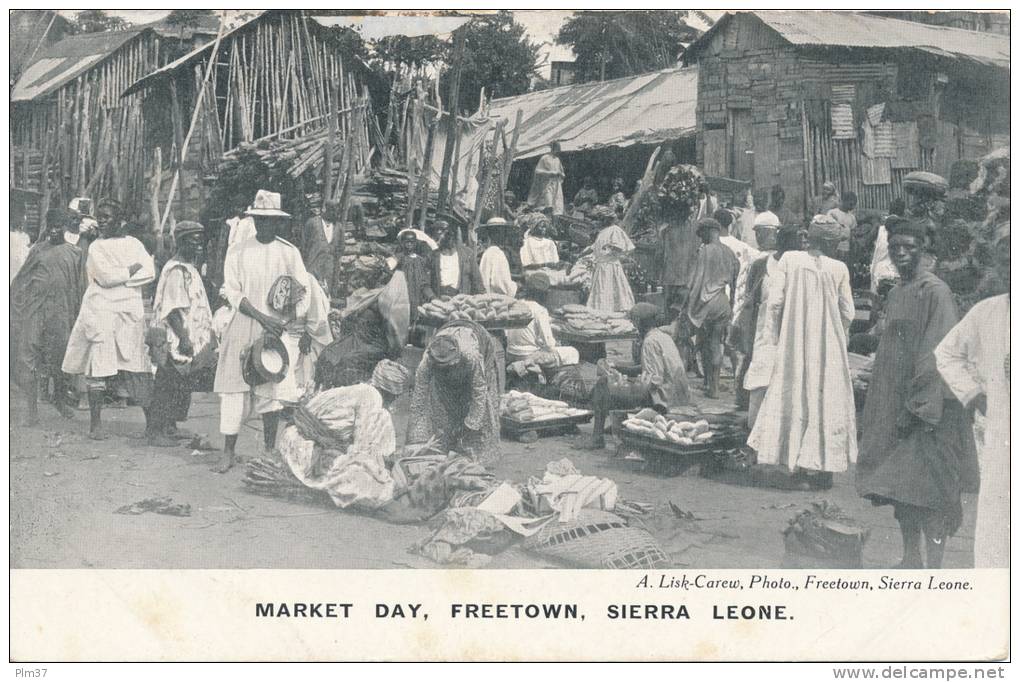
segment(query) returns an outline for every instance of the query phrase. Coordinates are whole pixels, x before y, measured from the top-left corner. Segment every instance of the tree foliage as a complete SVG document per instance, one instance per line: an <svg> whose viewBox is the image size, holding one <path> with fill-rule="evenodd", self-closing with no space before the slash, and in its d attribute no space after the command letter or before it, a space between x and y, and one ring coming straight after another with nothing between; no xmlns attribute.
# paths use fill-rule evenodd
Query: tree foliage
<svg viewBox="0 0 1020 682"><path fill-rule="evenodd" d="M130 24L122 18L109 14L105 11L101 10L81 10L75 17L72 24L73 32L77 34L86 33L92 33L106 31L121 30L129 27Z"/></svg>
<svg viewBox="0 0 1020 682"><path fill-rule="evenodd" d="M216 11L207 9L175 9L170 12L164 20L164 22L168 27L181 29L194 28L199 26L201 19L207 17L217 18Z"/></svg>
<svg viewBox="0 0 1020 682"><path fill-rule="evenodd" d="M698 31L687 24L686 19L693 14L711 24L711 19L702 12L691 10L593 11L578 11L562 25L556 39L557 43L571 46L576 56L575 69L575 81L580 82L618 78L675 66L682 53L684 44L692 41L699 35Z"/></svg>

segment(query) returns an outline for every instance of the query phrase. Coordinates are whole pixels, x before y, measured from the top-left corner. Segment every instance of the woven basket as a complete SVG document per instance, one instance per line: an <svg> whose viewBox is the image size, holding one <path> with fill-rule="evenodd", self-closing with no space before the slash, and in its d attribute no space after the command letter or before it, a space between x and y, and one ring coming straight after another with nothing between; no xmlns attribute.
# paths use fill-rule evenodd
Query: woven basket
<svg viewBox="0 0 1020 682"><path fill-rule="evenodd" d="M522 547L538 555L555 559L571 565L584 568L650 569L671 567L670 559L651 535L645 530L629 526L621 517L600 510L582 509L575 521L564 523L556 521L550 522L538 533L524 541Z"/></svg>

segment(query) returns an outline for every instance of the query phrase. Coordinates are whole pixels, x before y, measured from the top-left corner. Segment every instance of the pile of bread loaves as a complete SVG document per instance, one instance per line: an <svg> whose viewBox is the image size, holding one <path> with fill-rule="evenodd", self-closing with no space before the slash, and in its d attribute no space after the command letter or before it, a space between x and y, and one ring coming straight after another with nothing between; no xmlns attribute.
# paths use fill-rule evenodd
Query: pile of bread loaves
<svg viewBox="0 0 1020 682"><path fill-rule="evenodd" d="M532 316L528 307L523 303L513 298L499 294L481 294L475 295L460 294L453 296L443 296L421 305L418 309L419 313L426 317L444 321L459 320L471 320L476 322L493 321L509 321L530 320Z"/></svg>

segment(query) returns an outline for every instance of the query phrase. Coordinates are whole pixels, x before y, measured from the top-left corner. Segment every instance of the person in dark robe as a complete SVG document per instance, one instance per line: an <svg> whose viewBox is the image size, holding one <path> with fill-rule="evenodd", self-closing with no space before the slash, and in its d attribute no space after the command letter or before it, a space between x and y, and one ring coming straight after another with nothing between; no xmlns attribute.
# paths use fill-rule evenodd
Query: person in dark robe
<svg viewBox="0 0 1020 682"><path fill-rule="evenodd" d="M961 490L975 490L977 479L977 460L970 416L946 386L937 369L934 349L959 320L953 295L946 283L920 266L926 241L926 226L919 221L900 221L889 227L889 252L900 276L900 283L891 290L885 305L886 326L875 355L874 367L863 414L857 469L858 493L876 505L892 505L903 538L903 558L899 568L941 568L946 539L956 533L962 522ZM922 559L922 534L927 557Z"/></svg>
<svg viewBox="0 0 1020 682"><path fill-rule="evenodd" d="M717 398L719 377L723 358L723 340L732 315L730 295L726 291L734 292L739 271L739 263L733 251L720 242L721 225L715 219L707 218L697 222L696 231L702 243L687 285L688 297L685 308L687 320L696 331L696 344L704 374L706 397Z"/></svg>
<svg viewBox="0 0 1020 682"><path fill-rule="evenodd" d="M452 230L445 223L436 227L435 239L439 247L431 256L432 291L437 295L476 294L486 293L477 261L471 249L457 244Z"/></svg>
<svg viewBox="0 0 1020 682"><path fill-rule="evenodd" d="M404 229L398 235L400 246L397 268L404 273L408 289L410 316L410 327L412 331L412 337L417 337L416 325L418 317L418 307L436 297L432 284L431 260L432 250L428 244L420 239L413 229Z"/></svg>
<svg viewBox="0 0 1020 682"><path fill-rule="evenodd" d="M16 377L25 392L28 410L26 425L38 424L38 387L41 376L52 378L54 383L54 406L64 418L73 418L73 413L66 403L69 382L61 367L71 330L77 316L83 293L83 282L81 252L77 247L66 242L64 235L73 218L63 209L51 209L47 214L46 239L35 244L10 285L11 307L11 339L14 345Z"/></svg>
<svg viewBox="0 0 1020 682"><path fill-rule="evenodd" d="M345 249L345 232L340 220L340 204L334 201L324 203L321 216L313 216L306 221L300 236L300 249L308 272L316 278L329 296L336 288L336 275L339 263Z"/></svg>

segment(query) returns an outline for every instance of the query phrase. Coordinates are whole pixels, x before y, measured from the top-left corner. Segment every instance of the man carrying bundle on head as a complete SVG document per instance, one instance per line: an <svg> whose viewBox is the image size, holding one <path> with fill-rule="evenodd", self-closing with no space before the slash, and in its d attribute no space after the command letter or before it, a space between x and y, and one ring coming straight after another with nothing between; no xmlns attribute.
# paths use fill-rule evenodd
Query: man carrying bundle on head
<svg viewBox="0 0 1020 682"><path fill-rule="evenodd" d="M46 240L38 242L29 250L27 258L10 284L11 322L14 374L26 394L28 413L26 425L38 424L38 389L40 378L52 378L54 383L54 407L66 418L74 418L66 402L69 388L67 378L61 368L72 328L76 319L82 296L81 251L65 241L64 232L77 218L60 209L52 209L47 212Z"/></svg>
<svg viewBox="0 0 1020 682"><path fill-rule="evenodd" d="M858 492L876 505L892 505L902 533L903 555L899 568L940 568L947 539L959 529L962 521L961 491L977 488L977 461L971 418L939 375L935 351L959 320L953 293L944 282L921 266L924 251L928 248L926 224L914 219L887 224L890 254L901 280L889 293L884 308L886 326L875 354L873 371L862 417L862 432L857 473ZM922 534L925 551L922 558Z"/></svg>
<svg viewBox="0 0 1020 682"><path fill-rule="evenodd" d="M314 343L326 346L331 340L327 318L328 307L320 288L306 270L298 248L276 235L291 217L281 209L280 194L260 190L247 214L255 220L256 237L239 244L229 252L224 267L224 293L234 313L223 335L214 388L221 401L220 431L225 435L224 452L214 471L224 473L234 465L237 438L246 410L262 414L264 445L268 451L275 447L279 417L286 403L298 402L304 392L297 379L300 356L312 353ZM255 367L255 372L246 372L246 361L260 362L263 348L270 348L267 361L273 366Z"/></svg>
<svg viewBox="0 0 1020 682"><path fill-rule="evenodd" d="M640 338L635 353L641 371L635 379L629 380L600 360L597 370L598 377L591 396L594 417L592 442L585 448L600 449L605 447L604 429L609 410L650 407L665 415L670 408L689 404L690 396L685 367L668 327L658 327L659 308L650 303L638 303L630 310L630 318L636 327Z"/></svg>
<svg viewBox="0 0 1020 682"><path fill-rule="evenodd" d="M153 300L154 324L147 333L150 356L157 368L153 389L155 399L151 406L145 434L149 445L164 447L176 445L177 423L186 421L193 391L200 390L204 378L211 378L216 362L216 341L212 331L212 313L199 269L205 255L205 229L200 223L186 221L177 223L174 234L177 252L163 267Z"/></svg>
<svg viewBox="0 0 1020 682"><path fill-rule="evenodd" d="M824 255L825 250L839 243L842 228L829 216L817 215L809 226L807 251L791 251L784 254L770 275L765 313L768 344L775 347L774 368L747 444L758 452L758 463L782 466L795 474L798 487L831 488L833 472L847 471L848 463L857 460L855 409L847 352L848 332L855 312L846 264Z"/></svg>
<svg viewBox="0 0 1020 682"><path fill-rule="evenodd" d="M123 234L125 223L121 220L119 203L108 199L100 202L97 210L99 237L89 248L86 265L86 275L88 283L68 344L62 365L64 373L86 376L90 414L90 438L101 441L108 437L102 429L101 412L107 381L119 375L133 398L147 410L151 395L152 367L145 345L145 325L142 287L155 279L154 261L139 240Z"/></svg>

